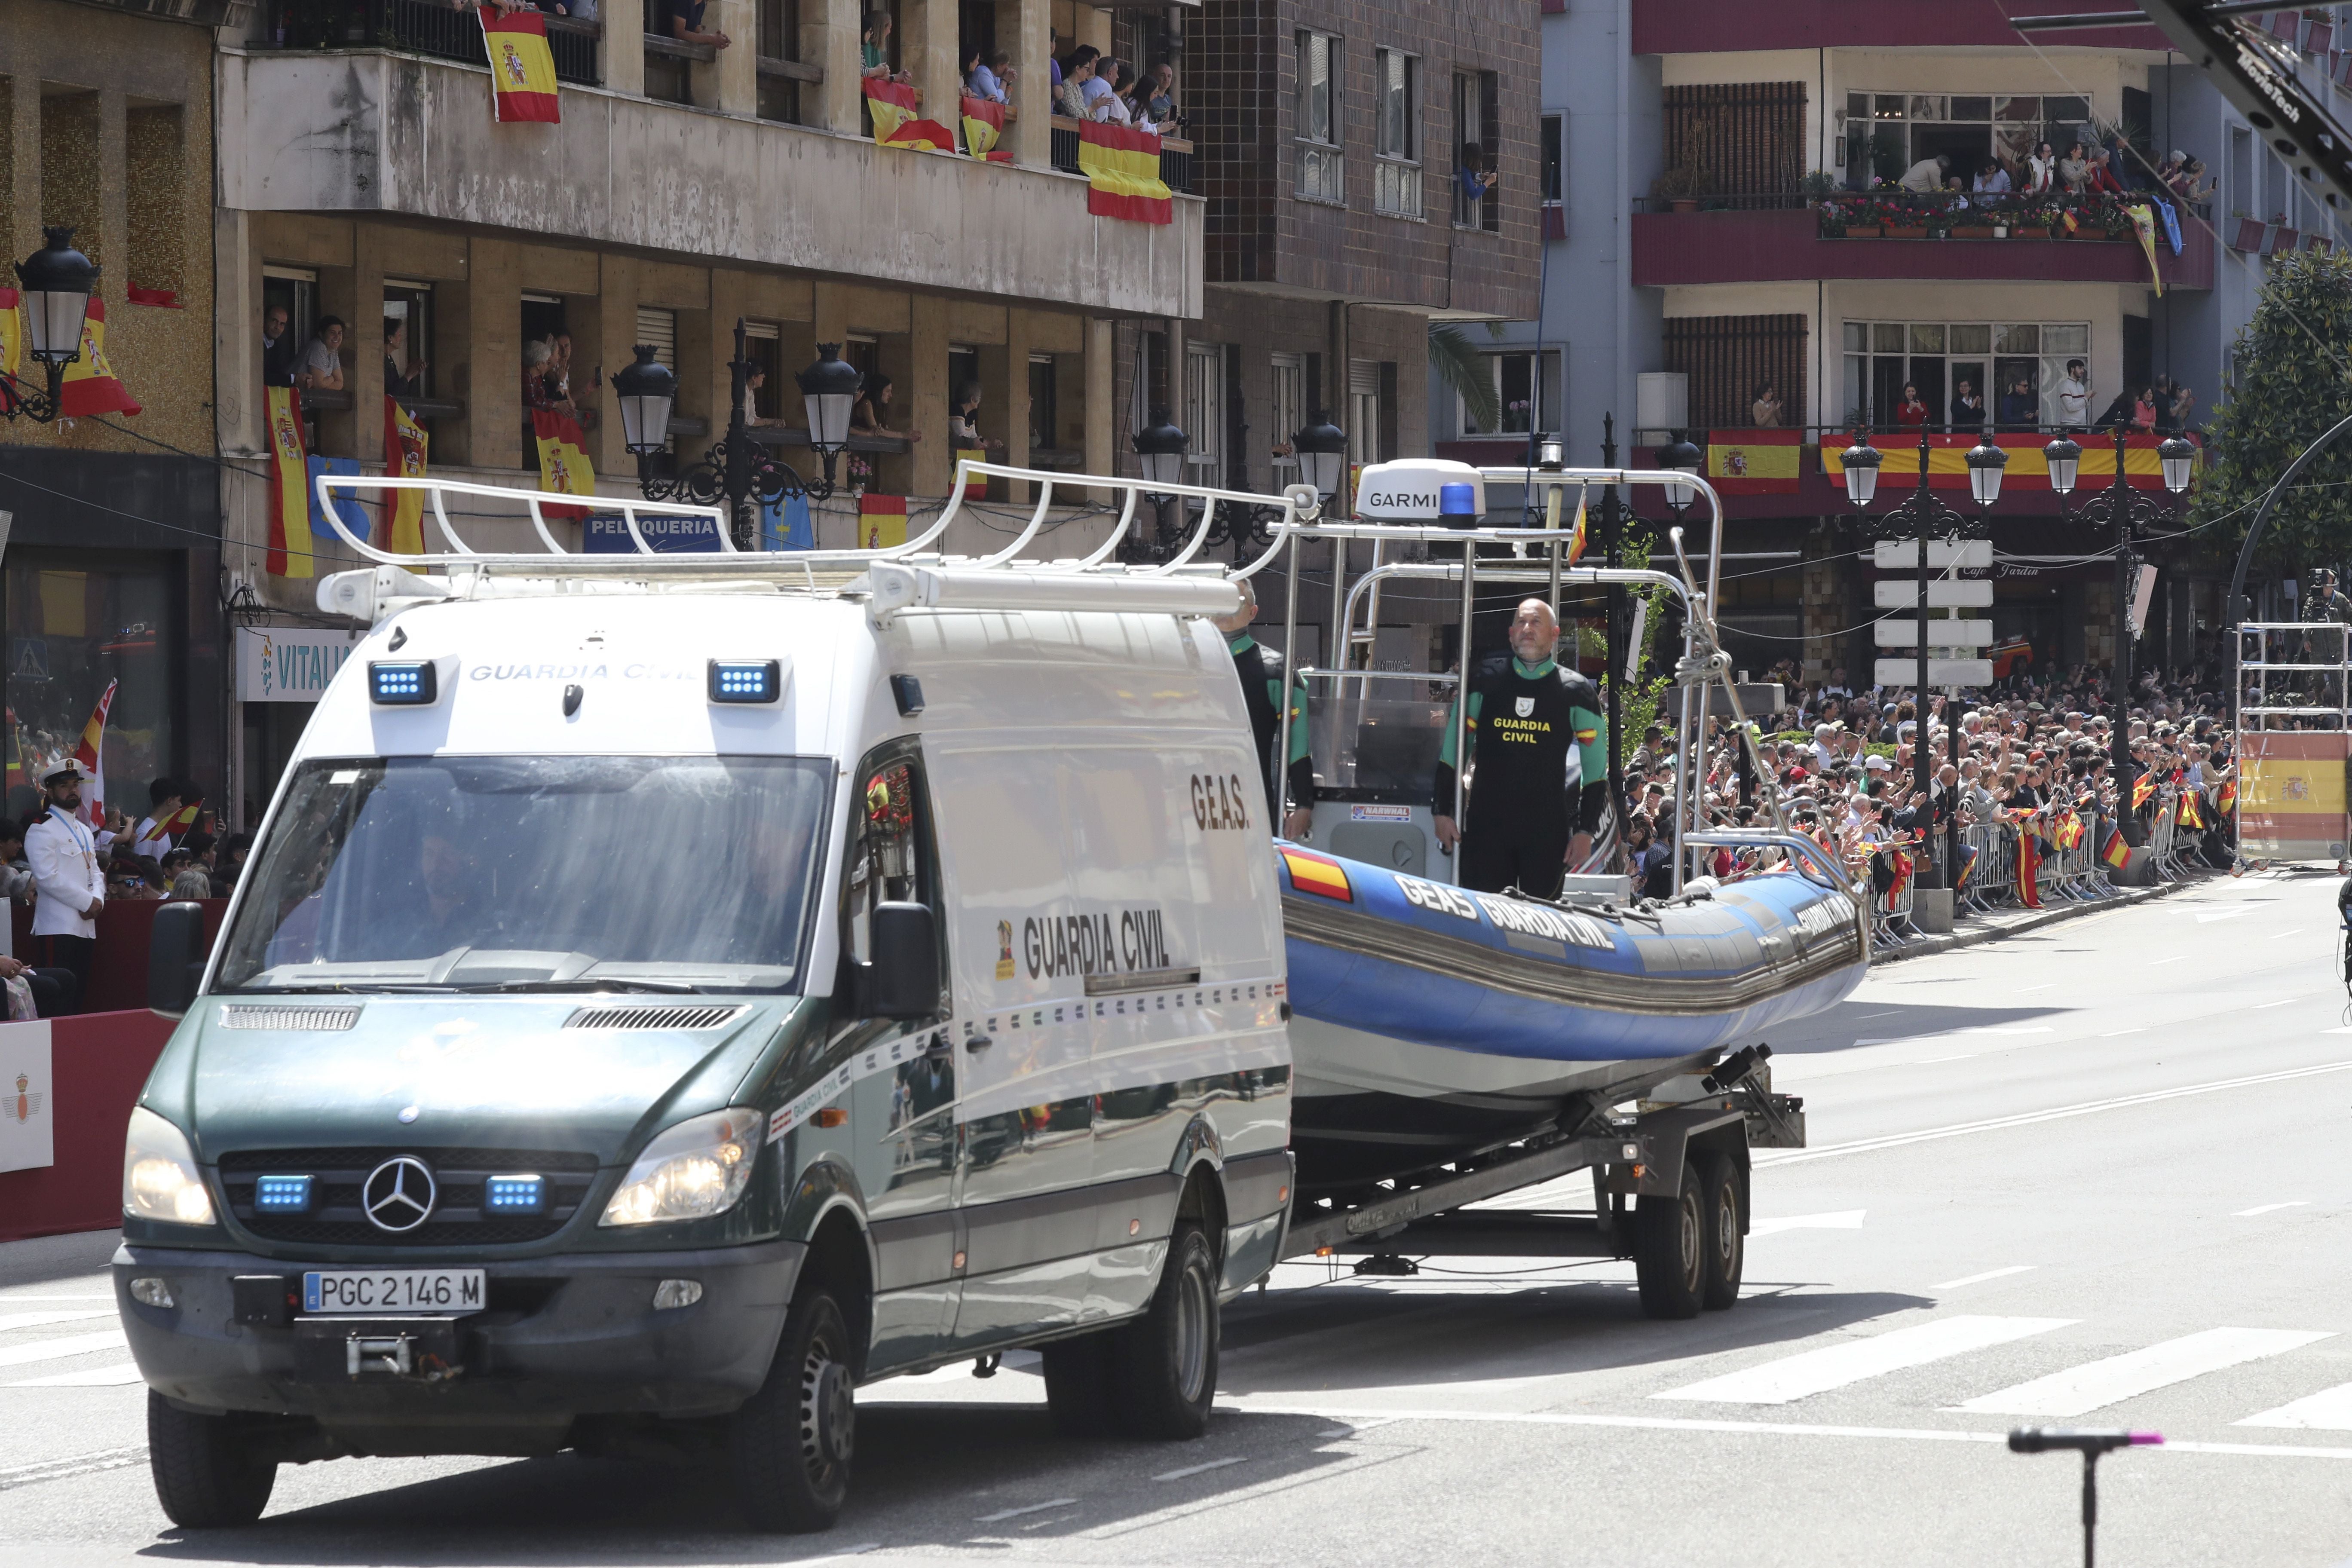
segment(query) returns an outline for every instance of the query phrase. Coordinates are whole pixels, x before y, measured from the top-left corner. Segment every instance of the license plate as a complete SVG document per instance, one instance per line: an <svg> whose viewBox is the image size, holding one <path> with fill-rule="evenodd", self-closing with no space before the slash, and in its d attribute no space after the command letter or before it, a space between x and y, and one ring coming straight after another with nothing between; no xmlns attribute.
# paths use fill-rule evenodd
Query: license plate
<svg viewBox="0 0 2352 1568"><path fill-rule="evenodd" d="M310 1271L303 1275L304 1312L314 1315L461 1314L479 1311L484 1308L485 1275L480 1268Z"/></svg>

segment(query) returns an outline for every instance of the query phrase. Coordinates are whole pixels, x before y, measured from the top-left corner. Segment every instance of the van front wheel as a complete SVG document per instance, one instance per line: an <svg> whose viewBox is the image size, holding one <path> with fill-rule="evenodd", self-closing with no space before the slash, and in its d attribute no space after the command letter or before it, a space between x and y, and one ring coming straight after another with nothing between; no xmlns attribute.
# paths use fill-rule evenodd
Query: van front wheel
<svg viewBox="0 0 2352 1568"><path fill-rule="evenodd" d="M1115 1365L1119 1396L1113 1406L1116 1417L1126 1435L1161 1439L1192 1439L1205 1431L1214 1394L1218 1370L1220 1315L1216 1296L1217 1266L1214 1252L1199 1223L1189 1219L1177 1222L1160 1283L1145 1315L1118 1331Z"/></svg>
<svg viewBox="0 0 2352 1568"><path fill-rule="evenodd" d="M727 1447L735 1489L748 1519L757 1530L799 1533L831 1529L847 1499L855 1433L854 1364L845 1319L833 1296L822 1289L799 1293L787 1317L778 1351L762 1388L728 1420Z"/></svg>
<svg viewBox="0 0 2352 1568"><path fill-rule="evenodd" d="M149 1391L147 1421L152 1476L161 1506L173 1522L185 1529L208 1529L250 1524L261 1515L273 1489L277 1463L257 1456L250 1436L239 1428L234 1416L196 1415L173 1406L161 1394Z"/></svg>

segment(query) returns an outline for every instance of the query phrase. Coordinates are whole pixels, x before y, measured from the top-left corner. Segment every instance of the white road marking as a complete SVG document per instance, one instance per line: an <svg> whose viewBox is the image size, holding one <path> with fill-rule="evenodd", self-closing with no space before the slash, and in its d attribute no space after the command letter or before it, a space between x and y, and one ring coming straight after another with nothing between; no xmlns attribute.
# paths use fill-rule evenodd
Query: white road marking
<svg viewBox="0 0 2352 1568"><path fill-rule="evenodd" d="M2099 1038L2114 1038L2135 1035L2140 1033L2147 1032L2147 1027L2143 1026L2116 1031L2101 1035Z"/></svg>
<svg viewBox="0 0 2352 1568"><path fill-rule="evenodd" d="M1865 1338L1843 1342L1650 1396L1654 1398L1748 1404L1781 1404L1844 1386L1862 1380L2009 1342L2073 1324L2078 1320L1961 1315L1925 1322Z"/></svg>
<svg viewBox="0 0 2352 1568"><path fill-rule="evenodd" d="M2332 1336L2333 1332L2219 1327L2084 1364L1973 1399L1950 1408L1969 1412L2059 1417L2074 1416L2189 1379L2293 1350Z"/></svg>
<svg viewBox="0 0 2352 1568"><path fill-rule="evenodd" d="M0 1470L0 1490L105 1470L131 1467L147 1462L147 1450L143 1445L87 1454Z"/></svg>
<svg viewBox="0 0 2352 1568"><path fill-rule="evenodd" d="M2216 910L2201 910L2194 911L2198 923L2208 923L2240 917L2251 911L2246 906Z"/></svg>
<svg viewBox="0 0 2352 1568"><path fill-rule="evenodd" d="M1786 1152L1776 1158L1766 1158L1780 1152L1758 1150L1754 1155L1756 1164L1778 1166L1846 1154L1875 1152L1969 1134L2028 1126L2098 1112L2241 1088L2265 1085L2352 1070L2352 1059L2271 1073L2225 1079L2087 1102L1906 1133ZM2339 1032L2352 1033L2352 1026Z"/></svg>
<svg viewBox="0 0 2352 1568"><path fill-rule="evenodd" d="M1861 1229L1867 1210L1855 1210L1751 1221L1749 1238L1798 1229Z"/></svg>
<svg viewBox="0 0 2352 1568"><path fill-rule="evenodd" d="M22 1364L126 1347L125 1338L118 1329L0 1348L0 1366Z"/></svg>
<svg viewBox="0 0 2352 1568"><path fill-rule="evenodd" d="M2255 1206L2243 1211L2235 1211L2231 1217L2254 1217L2298 1206L2309 1206L2307 1201L2297 1200Z"/></svg>
<svg viewBox="0 0 2352 1568"><path fill-rule="evenodd" d="M1245 1462L1245 1457L1235 1457L1203 1463L1155 1475L1150 1479L1159 1482L1168 1482L1188 1478L1201 1473Z"/></svg>
<svg viewBox="0 0 2352 1568"><path fill-rule="evenodd" d="M1992 1269L1929 1286L1929 1289L1941 1290L1956 1289L2032 1270L2036 1266L2011 1266Z"/></svg>
<svg viewBox="0 0 2352 1568"><path fill-rule="evenodd" d="M1391 1422L1419 1421L1479 1423L1611 1429L1879 1439L1918 1442L2006 1445L2006 1433L1941 1428L1914 1428L1549 1412L1518 1413L1429 1409L1370 1412L1318 1406L1221 1403L1220 1408L1238 1413L1346 1419L1376 1415ZM2147 1452L2258 1458L2305 1458L2352 1462L2352 1447L2257 1443L2222 1443L2169 1440Z"/></svg>
<svg viewBox="0 0 2352 1568"><path fill-rule="evenodd" d="M1907 1065L1932 1065L1975 1058L1979 1053L1965 1053L1958 1055L1919 1059Z"/></svg>
<svg viewBox="0 0 2352 1568"><path fill-rule="evenodd" d="M2279 940L2291 936L2301 934L2306 928L2294 928L2285 931L2275 933L2271 940Z"/></svg>
<svg viewBox="0 0 2352 1568"><path fill-rule="evenodd" d="M142 1375L134 1362L94 1369L57 1374L0 1384L6 1387L78 1387L130 1385L142 1382Z"/></svg>
<svg viewBox="0 0 2352 1568"><path fill-rule="evenodd" d="M2235 1422L2237 1426L2352 1431L2352 1384L2345 1384Z"/></svg>
<svg viewBox="0 0 2352 1568"><path fill-rule="evenodd" d="M2147 962L2146 965L2150 967L2160 966L2179 961L2188 955L2179 954Z"/></svg>
<svg viewBox="0 0 2352 1568"><path fill-rule="evenodd" d="M2258 1005L2250 1010L2264 1010L2273 1007L2289 1005L2300 999L2299 997L2291 997Z"/></svg>
<svg viewBox="0 0 2352 1568"><path fill-rule="evenodd" d="M110 1306L103 1309L88 1309L70 1310L0 1315L0 1331L44 1327L60 1323L116 1317L115 1310Z"/></svg>
<svg viewBox="0 0 2352 1568"><path fill-rule="evenodd" d="M1004 1510L977 1517L977 1522L996 1522L1075 1504L1078 1500L1072 1498L1061 1498L1028 1506Z"/></svg>

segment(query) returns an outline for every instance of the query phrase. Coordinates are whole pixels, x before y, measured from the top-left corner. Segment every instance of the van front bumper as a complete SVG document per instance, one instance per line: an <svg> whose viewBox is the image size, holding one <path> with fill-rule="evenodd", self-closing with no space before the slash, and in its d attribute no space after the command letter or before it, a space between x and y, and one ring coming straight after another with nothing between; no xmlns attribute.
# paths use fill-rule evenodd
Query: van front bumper
<svg viewBox="0 0 2352 1568"><path fill-rule="evenodd" d="M281 1312L282 1325L237 1321L235 1279L278 1276L299 1296L304 1264L232 1252L121 1245L111 1262L116 1295L127 1341L146 1384L177 1404L200 1411L250 1411L319 1417L322 1425L387 1422L463 1425L593 1415L709 1415L736 1408L764 1382L806 1247L781 1241L730 1248L658 1253L586 1254L462 1265L485 1268L488 1310L451 1320L405 1320L407 1327L455 1348L454 1372L350 1374L320 1348L321 1334L403 1332L400 1319L312 1319ZM699 1283L701 1298L691 1306L655 1309L656 1287L671 1279ZM129 1287L139 1277L164 1279L174 1304L160 1309L133 1300ZM434 1258L402 1258L384 1267L441 1267Z"/></svg>

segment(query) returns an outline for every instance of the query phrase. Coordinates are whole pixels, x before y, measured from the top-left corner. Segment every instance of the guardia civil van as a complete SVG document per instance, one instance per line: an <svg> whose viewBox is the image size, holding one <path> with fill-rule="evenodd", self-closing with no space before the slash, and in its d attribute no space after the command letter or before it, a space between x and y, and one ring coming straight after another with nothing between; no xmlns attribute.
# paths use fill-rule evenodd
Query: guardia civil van
<svg viewBox="0 0 2352 1568"><path fill-rule="evenodd" d="M927 547L835 557L476 555L447 531L445 497L483 509L518 497L449 482L428 487L450 552L381 562L321 582L320 605L373 626L316 708L208 957L185 905L156 923L152 998L182 1016L131 1119L115 1284L128 1340L147 1384L153 1480L175 1522L215 1527L257 1517L280 1465L345 1457L673 1449L724 1465L754 1526L822 1529L845 1503L858 1384L1025 1345L1042 1346L1048 1401L1066 1430L1183 1438L1202 1431L1216 1384L1219 1306L1271 1267L1289 1196L1290 1064L1280 898L1246 710L1215 616L1238 601L1223 574L1012 563L1047 512L998 557L955 564Z"/></svg>

